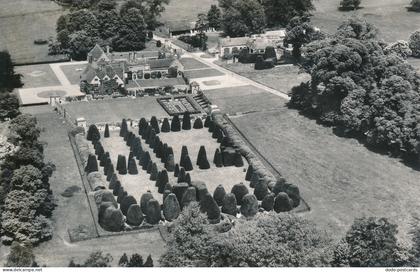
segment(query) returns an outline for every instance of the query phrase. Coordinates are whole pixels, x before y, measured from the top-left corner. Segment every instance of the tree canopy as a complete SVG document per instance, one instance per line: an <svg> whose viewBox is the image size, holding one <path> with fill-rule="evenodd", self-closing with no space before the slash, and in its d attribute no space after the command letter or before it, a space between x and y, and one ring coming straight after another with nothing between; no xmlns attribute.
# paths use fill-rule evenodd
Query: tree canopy
<svg viewBox="0 0 420 272"><path fill-rule="evenodd" d="M268 26L287 26L292 18L298 16L303 16L316 8L314 6L311 0L292 0L294 1L286 0L263 0L262 3L264 7L266 17Z"/></svg>

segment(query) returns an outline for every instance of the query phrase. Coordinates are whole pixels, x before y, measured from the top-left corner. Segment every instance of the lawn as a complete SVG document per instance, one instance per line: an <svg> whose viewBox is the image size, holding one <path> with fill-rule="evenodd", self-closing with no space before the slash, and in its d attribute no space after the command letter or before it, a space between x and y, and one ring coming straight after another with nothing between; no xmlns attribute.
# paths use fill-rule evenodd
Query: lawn
<svg viewBox="0 0 420 272"><path fill-rule="evenodd" d="M171 0L168 6L166 6L166 9L161 16L161 22L176 21L185 21L183 20L192 21L196 21L198 13L203 13L207 14L209 9L212 4L218 4L218 0L199 0L201 1L193 0Z"/></svg>
<svg viewBox="0 0 420 272"><path fill-rule="evenodd" d="M186 71L184 73L185 77L189 79L203 78L212 77L221 76L225 75L221 72L215 69L200 69L196 70L192 70Z"/></svg>
<svg viewBox="0 0 420 272"><path fill-rule="evenodd" d="M209 66L201 62L196 60L197 59L189 58L181 58L180 61L182 65L183 65L185 70L190 70L199 69L208 68Z"/></svg>
<svg viewBox="0 0 420 272"><path fill-rule="evenodd" d="M409 12L405 9L409 4L410 0L364 0L361 5L363 8L355 12L377 26L381 32L380 36L387 41L390 42L398 40L407 40L412 32L419 28L420 22L419 14L414 12ZM334 33L339 24L349 16L353 15L353 12L342 12L337 9L339 1L335 0L318 0L314 2L316 9L313 13L313 17L312 20L314 24L329 33Z"/></svg>
<svg viewBox="0 0 420 272"><path fill-rule="evenodd" d="M137 120L142 117L147 118L151 118L152 116L163 117L168 117L168 115L164 109L160 106L155 97L143 97L141 98L127 98L91 101L87 102L75 102L63 105L64 107L73 120L75 120L80 117L84 117L88 123L94 123L119 122L124 118L129 118Z"/></svg>
<svg viewBox="0 0 420 272"><path fill-rule="evenodd" d="M244 158L245 167L227 167L217 168L213 162L213 156L216 150L220 145L217 140L212 138L210 133L205 129L194 129L185 131L166 133L160 133L159 136L162 141L172 147L174 152L175 163L180 163L181 150L183 145L187 146L194 170L189 171L192 181L202 181L206 183L208 190L212 193L219 184L222 184L227 191L230 191L233 185L245 181L245 172L247 165ZM158 193L158 189L155 185L156 181L151 181L149 174L138 165L139 174L135 175L118 175L120 181L125 190L139 201L142 194L150 190L156 199L162 203L162 195ZM119 131L113 131L110 138L104 138L102 141L104 148L109 153L114 165L117 165L117 161L118 155L124 155L127 159L130 151L122 137L119 137ZM196 166L197 156L201 145L205 146L207 154L211 167L209 170L201 170ZM164 164L155 155L148 145L142 140L142 147L151 154L152 161L156 162L159 170L164 169ZM171 184L176 184L178 179L174 176L173 172L169 172L169 180ZM129 128L137 135L137 128Z"/></svg>
<svg viewBox="0 0 420 272"><path fill-rule="evenodd" d="M342 138L335 135L330 128L322 126L285 106L285 101L279 97L250 86L245 86L204 91L206 96L224 112L232 114L238 112L247 113L231 116L231 120L246 137L271 164L291 182L297 184L302 192L302 196L312 209L307 215L335 238L342 236L357 216L386 216L399 225L400 234L402 238L407 239L412 216L417 216L420 205L418 198L420 191L420 173L402 164L399 160L373 152L353 139Z"/></svg>
<svg viewBox="0 0 420 272"><path fill-rule="evenodd" d="M216 63L221 66L231 71L255 81L261 84L282 92L286 94L290 91L292 87L298 85L302 82L310 79L310 77L307 73L300 72L298 66L288 65L279 65L271 69L265 70L254 70L254 64L245 64L239 63L227 64L226 62L218 61Z"/></svg>
<svg viewBox="0 0 420 272"><path fill-rule="evenodd" d="M86 66L86 64L76 64L72 65L64 65L60 66L60 68L64 73L71 84L75 85L80 83L80 77L83 71Z"/></svg>
<svg viewBox="0 0 420 272"><path fill-rule="evenodd" d="M55 74L51 68L49 64L41 64L37 65L17 66L15 68L16 72L22 74L23 77L22 80L24 84L23 88L33 88L49 86L57 86L61 85Z"/></svg>
<svg viewBox="0 0 420 272"><path fill-rule="evenodd" d="M48 39L50 36L55 38L55 27L57 19L63 12L62 8L57 4L52 1L40 0L18 0L14 1L1 1L0 6L0 31L1 35L0 44L0 50L8 50L12 56L13 60L17 63L28 63L48 61L63 59L63 56L48 56L48 45L34 45L34 40L39 39Z"/></svg>

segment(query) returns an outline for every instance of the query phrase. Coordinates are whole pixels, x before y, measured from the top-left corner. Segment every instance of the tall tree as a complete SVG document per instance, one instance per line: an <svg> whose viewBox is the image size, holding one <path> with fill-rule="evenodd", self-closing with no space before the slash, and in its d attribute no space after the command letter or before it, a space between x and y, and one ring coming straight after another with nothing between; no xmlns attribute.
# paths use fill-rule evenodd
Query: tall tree
<svg viewBox="0 0 420 272"><path fill-rule="evenodd" d="M207 18L209 27L218 30L221 28L221 22L222 16L220 8L217 7L217 5L211 5L211 7L207 14Z"/></svg>
<svg viewBox="0 0 420 272"><path fill-rule="evenodd" d="M6 51L0 51L0 92L9 92L16 88L22 87L23 83L21 81L21 77L23 77L19 74L15 73L14 68L13 62L12 62L10 54Z"/></svg>
<svg viewBox="0 0 420 272"><path fill-rule="evenodd" d="M294 1L286 0L263 0L262 3L264 7L266 18L267 16L267 22L268 26L275 26L279 25L282 26L286 26L290 21L294 17L298 16L302 16L311 11L315 8L311 0L292 0Z"/></svg>

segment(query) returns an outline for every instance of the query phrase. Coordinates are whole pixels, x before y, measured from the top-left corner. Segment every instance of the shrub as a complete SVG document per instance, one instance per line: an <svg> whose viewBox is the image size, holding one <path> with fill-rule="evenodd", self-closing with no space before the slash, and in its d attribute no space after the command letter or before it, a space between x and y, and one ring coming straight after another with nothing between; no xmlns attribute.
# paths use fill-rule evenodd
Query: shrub
<svg viewBox="0 0 420 272"><path fill-rule="evenodd" d="M245 180L250 181L251 181L251 178L254 171L253 172L253 168L251 164L250 163L247 169Z"/></svg>
<svg viewBox="0 0 420 272"><path fill-rule="evenodd" d="M204 127L208 127L207 128L209 127L211 122L212 122L211 117L212 116L208 115L207 116L204 123Z"/></svg>
<svg viewBox="0 0 420 272"><path fill-rule="evenodd" d="M244 165L243 161L242 156L238 150L235 151L234 160L234 165L237 167L243 167Z"/></svg>
<svg viewBox="0 0 420 272"><path fill-rule="evenodd" d="M91 125L90 124L87 134L87 140L94 142L96 142L100 140L100 134L98 129L95 124Z"/></svg>
<svg viewBox="0 0 420 272"><path fill-rule="evenodd" d="M123 119L121 125L120 132L119 136L120 134L120 137L124 137L125 138L128 131L128 128L126 119Z"/></svg>
<svg viewBox="0 0 420 272"><path fill-rule="evenodd" d="M156 43L156 45L158 48L162 46L162 42L159 40L157 40Z"/></svg>
<svg viewBox="0 0 420 272"><path fill-rule="evenodd" d="M157 119L156 116L152 116L150 123L150 124L155 131L156 134L159 134L160 132L159 124Z"/></svg>
<svg viewBox="0 0 420 272"><path fill-rule="evenodd" d="M263 57L264 59L265 60L270 59L268 60L273 60L275 62L277 59L277 55L274 47L270 46L268 46L265 48L265 52Z"/></svg>
<svg viewBox="0 0 420 272"><path fill-rule="evenodd" d="M143 259L141 255L140 257L140 255L136 253L134 254L130 257L129 263L128 261L127 267L143 267Z"/></svg>
<svg viewBox="0 0 420 272"><path fill-rule="evenodd" d="M156 163L153 163L151 172L150 176L150 180L155 181L157 180L158 173L158 169Z"/></svg>
<svg viewBox="0 0 420 272"><path fill-rule="evenodd" d="M30 267L34 265L35 261L35 257L33 253L32 245L30 244L21 244L15 241L11 244L9 256L8 254L7 259L7 261L5 265L7 267Z"/></svg>
<svg viewBox="0 0 420 272"><path fill-rule="evenodd" d="M409 46L412 52L412 55L415 57L420 57L420 30L418 30L411 34L409 41Z"/></svg>
<svg viewBox="0 0 420 272"><path fill-rule="evenodd" d="M191 128L191 119L190 114L191 113L187 112L183 114L182 129L185 130L190 130Z"/></svg>
<svg viewBox="0 0 420 272"><path fill-rule="evenodd" d="M353 10L358 9L361 3L361 0L343 0L340 2L340 6L339 9L342 10Z"/></svg>
<svg viewBox="0 0 420 272"><path fill-rule="evenodd" d="M143 136L148 126L148 123L145 118L141 118L139 121L139 129L138 131L139 135Z"/></svg>
<svg viewBox="0 0 420 272"><path fill-rule="evenodd" d="M109 138L110 137L109 126L108 124L105 125L104 138Z"/></svg>
<svg viewBox="0 0 420 272"><path fill-rule="evenodd" d="M176 132L180 131L181 129L181 127L179 117L178 115L175 115L172 120L171 125L171 131Z"/></svg>
<svg viewBox="0 0 420 272"><path fill-rule="evenodd" d="M230 193L226 194L223 200L222 208L222 212L228 214L233 215L231 216L236 216L238 211L237 207L237 203L235 195L233 193Z"/></svg>
<svg viewBox="0 0 420 272"><path fill-rule="evenodd" d="M187 190L189 186L187 185L189 184L182 182L184 183L178 183L173 185L172 190L172 191L176 196L179 203L181 203L182 199L182 198L184 194Z"/></svg>
<svg viewBox="0 0 420 272"><path fill-rule="evenodd" d="M285 193L287 193L289 197L290 197L293 202L293 207L295 207L299 206L300 202L300 193L299 188L295 185L288 183L286 183L285 186Z"/></svg>
<svg viewBox="0 0 420 272"><path fill-rule="evenodd" d="M144 263L143 267L154 267L153 259L152 258L150 254L149 254L147 258L145 263Z"/></svg>
<svg viewBox="0 0 420 272"><path fill-rule="evenodd" d="M142 157L140 161L140 165L141 165L143 170L147 170L147 167L149 163L149 161L151 161L150 155L148 151L146 151Z"/></svg>
<svg viewBox="0 0 420 272"><path fill-rule="evenodd" d="M242 182L239 184L235 184L232 188L231 193L233 193L235 195L236 199L238 205L242 205L242 199L245 195L249 193L248 189Z"/></svg>
<svg viewBox="0 0 420 272"><path fill-rule="evenodd" d="M274 67L274 64L272 60L264 60L262 56L258 56L256 61L255 64L254 68L255 70L259 70L270 69Z"/></svg>
<svg viewBox="0 0 420 272"><path fill-rule="evenodd" d="M186 183L189 185L191 185L191 177L189 173L186 173L184 181Z"/></svg>
<svg viewBox="0 0 420 272"><path fill-rule="evenodd" d="M263 200L265 196L269 193L268 189L267 182L262 179L260 179L257 183L254 190L254 194L258 200Z"/></svg>
<svg viewBox="0 0 420 272"><path fill-rule="evenodd" d="M185 156L184 157L184 161L181 161L180 164L185 170L185 171L189 171L193 170L193 168L191 160L189 156L187 155Z"/></svg>
<svg viewBox="0 0 420 272"><path fill-rule="evenodd" d="M120 165L120 167L121 168L117 169L119 173L121 175L126 175L127 173L127 166L126 157L122 155L121 154L121 158L119 155ZM117 168L118 168L118 162L117 164Z"/></svg>
<svg viewBox="0 0 420 272"><path fill-rule="evenodd" d="M226 194L226 192L223 186L222 185L218 185L215 190L213 196L214 199L218 205L218 206L222 206L223 204L223 200Z"/></svg>
<svg viewBox="0 0 420 272"><path fill-rule="evenodd" d="M240 210L242 215L243 215L246 217L251 217L257 214L258 210L258 201L255 195L250 194L246 194L242 199L242 204Z"/></svg>
<svg viewBox="0 0 420 272"><path fill-rule="evenodd" d="M218 167L223 167L223 162L222 155L219 149L216 149L214 156L214 157L213 161L217 168Z"/></svg>
<svg viewBox="0 0 420 272"><path fill-rule="evenodd" d="M123 189L125 188L121 186L118 193L117 198L117 203L121 203L124 198L128 196L128 193Z"/></svg>
<svg viewBox="0 0 420 272"><path fill-rule="evenodd" d="M134 175L138 174L138 171L136 163L134 159L135 158L131 158L128 163L128 172L130 175Z"/></svg>
<svg viewBox="0 0 420 272"><path fill-rule="evenodd" d="M275 197L274 209L277 213L282 212L287 212L293 209L293 202L286 193L282 192L281 192Z"/></svg>
<svg viewBox="0 0 420 272"><path fill-rule="evenodd" d="M193 127L195 129L202 129L203 127L203 123L201 118L196 118L194 122Z"/></svg>
<svg viewBox="0 0 420 272"><path fill-rule="evenodd" d="M131 205L137 204L137 202L133 196L129 195L125 197L121 200L121 202L120 209L124 215L127 215L128 209L129 209Z"/></svg>
<svg viewBox="0 0 420 272"><path fill-rule="evenodd" d="M163 205L163 213L166 220L170 222L174 220L179 217L180 211L180 207L179 203L175 194L171 193L165 199Z"/></svg>
<svg viewBox="0 0 420 272"><path fill-rule="evenodd" d="M199 152L197 158L197 165L198 165L200 169L209 169L210 167L210 165L207 159L206 151L204 146L200 146Z"/></svg>
<svg viewBox="0 0 420 272"><path fill-rule="evenodd" d="M144 215L145 213L146 215L147 207L149 200L153 199L153 197L152 193L148 190L146 193L142 194L140 201L140 202L141 209Z"/></svg>
<svg viewBox="0 0 420 272"><path fill-rule="evenodd" d="M179 173L178 172L178 177L177 181L178 183L182 183L185 182L185 178L186 174L185 169L182 167L181 166Z"/></svg>
<svg viewBox="0 0 420 272"><path fill-rule="evenodd" d="M217 204L213 198L210 193L206 193L202 199L200 201L200 211L207 214L208 219L210 223L214 224L220 222L220 210Z"/></svg>
<svg viewBox="0 0 420 272"><path fill-rule="evenodd" d="M85 168L85 170L89 175L89 173L98 171L98 164L96 158L96 156L92 154L90 154L88 158L87 164Z"/></svg>
<svg viewBox="0 0 420 272"><path fill-rule="evenodd" d="M161 209L160 205L158 201L154 199L150 199L147 204L146 211L146 221L150 224L155 225L153 224L158 224L161 218Z"/></svg>
<svg viewBox="0 0 420 272"><path fill-rule="evenodd" d="M262 201L261 206L264 210L269 211L273 210L274 206L275 196L273 193L270 193L266 195Z"/></svg>
<svg viewBox="0 0 420 272"><path fill-rule="evenodd" d="M169 179L167 171L165 169L161 171L158 176L158 191L159 193L163 193L165 189L166 184L169 182Z"/></svg>
<svg viewBox="0 0 420 272"><path fill-rule="evenodd" d="M408 10L418 12L420 12L420 0L411 0L410 6L411 5L408 9Z"/></svg>
<svg viewBox="0 0 420 272"><path fill-rule="evenodd" d="M188 187L184 194L183 193L182 199L180 203L181 203L181 208L183 208L189 205L191 202L196 201L197 201L196 192L196 188L194 187Z"/></svg>
<svg viewBox="0 0 420 272"><path fill-rule="evenodd" d="M180 170L179 164L176 164L174 168L174 176L177 177L178 177Z"/></svg>
<svg viewBox="0 0 420 272"><path fill-rule="evenodd" d="M168 118L164 118L161 128L161 132L162 132L166 133L171 131L171 128Z"/></svg>
<svg viewBox="0 0 420 272"><path fill-rule="evenodd" d="M173 154L169 154L167 161L165 164L165 168L170 172L174 171L175 164L174 160L174 156Z"/></svg>

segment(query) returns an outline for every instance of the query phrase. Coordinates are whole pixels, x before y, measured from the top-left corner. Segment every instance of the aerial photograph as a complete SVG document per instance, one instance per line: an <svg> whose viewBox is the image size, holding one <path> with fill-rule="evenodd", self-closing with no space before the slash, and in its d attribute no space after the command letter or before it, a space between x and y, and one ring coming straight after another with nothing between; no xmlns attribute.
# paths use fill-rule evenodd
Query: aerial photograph
<svg viewBox="0 0 420 272"><path fill-rule="evenodd" d="M282 271L365 271L420 272L420 0L0 0L0 271L69 271L104 270L120 271L149 269L159 271L212 270L272 268Z"/></svg>

